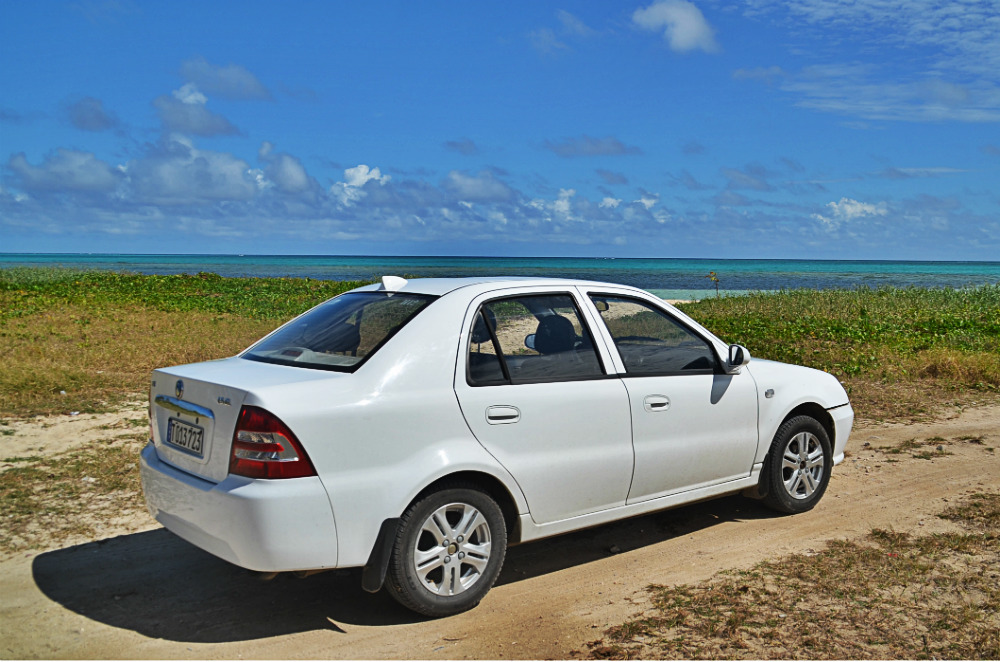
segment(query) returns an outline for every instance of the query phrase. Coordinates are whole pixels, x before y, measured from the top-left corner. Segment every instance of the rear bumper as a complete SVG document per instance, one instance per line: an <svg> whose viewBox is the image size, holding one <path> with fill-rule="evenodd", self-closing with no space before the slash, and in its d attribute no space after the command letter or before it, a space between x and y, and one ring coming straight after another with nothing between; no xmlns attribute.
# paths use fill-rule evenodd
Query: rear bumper
<svg viewBox="0 0 1000 662"><path fill-rule="evenodd" d="M147 507L154 518L170 531L205 551L244 568L260 571L285 571L336 567L338 554L335 521L326 491L318 477L275 480L256 480L232 476L218 483L207 481L177 469L161 461L149 443L140 454L141 479Z"/></svg>

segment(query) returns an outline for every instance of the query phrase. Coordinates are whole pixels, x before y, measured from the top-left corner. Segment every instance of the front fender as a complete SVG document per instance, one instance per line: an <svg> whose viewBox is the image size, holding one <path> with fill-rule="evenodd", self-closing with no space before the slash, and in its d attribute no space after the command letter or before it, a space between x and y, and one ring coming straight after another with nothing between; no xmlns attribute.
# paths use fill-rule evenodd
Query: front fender
<svg viewBox="0 0 1000 662"><path fill-rule="evenodd" d="M746 368L754 378L758 391L759 415L758 423L760 432L755 463L763 462L778 429L791 412L805 406L817 406L827 412L846 406L850 411L848 395L840 383L832 374L810 368L754 358ZM835 427L831 440L834 445L834 456L843 453L843 447L853 419L852 414L845 430L835 428L844 425L844 416L830 416L830 421Z"/></svg>

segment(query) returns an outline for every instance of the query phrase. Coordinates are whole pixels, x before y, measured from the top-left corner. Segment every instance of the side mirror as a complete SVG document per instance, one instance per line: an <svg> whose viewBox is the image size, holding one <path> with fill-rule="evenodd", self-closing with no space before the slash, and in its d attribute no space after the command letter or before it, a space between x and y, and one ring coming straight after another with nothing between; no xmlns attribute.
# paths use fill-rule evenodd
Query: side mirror
<svg viewBox="0 0 1000 662"><path fill-rule="evenodd" d="M728 371L733 374L739 373L741 367L746 365L750 362L751 358L749 351L741 345L733 345L729 346Z"/></svg>
<svg viewBox="0 0 1000 662"><path fill-rule="evenodd" d="M593 301L594 305L599 312L605 312L609 310L610 306L607 300L601 299L594 299Z"/></svg>
<svg viewBox="0 0 1000 662"><path fill-rule="evenodd" d="M535 342L536 334L533 333L526 336L524 342L525 345L528 349L535 350Z"/></svg>

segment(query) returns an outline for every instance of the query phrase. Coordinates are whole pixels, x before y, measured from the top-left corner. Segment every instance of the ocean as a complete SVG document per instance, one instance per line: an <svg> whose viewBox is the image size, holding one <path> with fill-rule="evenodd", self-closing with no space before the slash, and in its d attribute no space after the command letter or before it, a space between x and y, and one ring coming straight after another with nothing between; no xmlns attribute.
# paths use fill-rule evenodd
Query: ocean
<svg viewBox="0 0 1000 662"><path fill-rule="evenodd" d="M170 274L210 272L229 277L287 277L344 280L373 279L389 274L407 277L502 276L542 276L575 278L627 284L646 289L666 298L697 299L716 294L709 272L715 272L721 294L803 288L816 289L894 286L944 287L957 288L1000 283L1000 262L867 261L652 258L575 258L553 257L521 258L495 257L213 255L64 254L20 254L0 253L0 268L23 267L58 267L82 270L109 270L153 274Z"/></svg>

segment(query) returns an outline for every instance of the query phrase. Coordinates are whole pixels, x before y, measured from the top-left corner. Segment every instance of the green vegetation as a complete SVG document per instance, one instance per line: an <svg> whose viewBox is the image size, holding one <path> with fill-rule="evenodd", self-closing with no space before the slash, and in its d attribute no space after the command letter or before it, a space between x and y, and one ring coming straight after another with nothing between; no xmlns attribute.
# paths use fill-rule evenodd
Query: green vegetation
<svg viewBox="0 0 1000 662"><path fill-rule="evenodd" d="M364 283L290 279L223 278L214 274L151 276L105 272L77 272L49 269L0 269L0 412L9 417L74 411L91 412L106 410L145 392L149 372L157 367L232 356L283 322L322 301Z"/></svg>
<svg viewBox="0 0 1000 662"><path fill-rule="evenodd" d="M17 268L0 270L0 321L41 313L59 306L72 305L103 312L112 307L123 308L133 307L165 313L191 312L238 316L250 319L284 321L326 299L367 283L285 278L227 278L211 273L167 276L109 272L77 272L60 269Z"/></svg>
<svg viewBox="0 0 1000 662"><path fill-rule="evenodd" d="M972 389L1000 388L1000 284L963 290L906 288L838 290L798 290L715 299L685 305L683 309L726 341L747 345L757 355L781 361L810 365L844 377L861 376L884 379L899 379L911 376L953 379Z"/></svg>
<svg viewBox="0 0 1000 662"><path fill-rule="evenodd" d="M726 341L747 346L753 356L814 367L834 374L844 382L862 419L897 419L932 413L934 406L948 401L993 398L1000 392L1000 284L968 289L889 288L844 290L798 290L709 299L680 307Z"/></svg>
<svg viewBox="0 0 1000 662"><path fill-rule="evenodd" d="M750 570L725 573L698 586L650 587L654 609L608 632L584 653L595 658L1000 658L1000 556L1000 494L978 494L942 516L963 525L965 532L924 537L877 529L861 541L834 541L824 550L763 563ZM233 355L287 319L357 284L303 279L241 279L208 274L168 276L16 269L0 271L0 437L15 434L8 421L37 414L102 411L145 394L150 369ZM871 420L918 417L942 406L986 401L1000 394L1000 285L967 290L888 289L839 291L798 291L707 299L682 308L727 341L746 345L755 356L804 364L832 372L846 384L859 418ZM43 548L58 540L97 536L120 518L127 520L143 510L135 461L146 436L143 416L116 423L125 436L92 442L59 455L10 454L0 468L0 500L6 506L0 533L0 552ZM876 449L887 462L934 460L951 454L952 442L934 437ZM994 453L982 436L956 439Z"/></svg>
<svg viewBox="0 0 1000 662"><path fill-rule="evenodd" d="M102 411L144 392L149 371L153 368L233 355L281 323L320 302L362 283L280 278L224 278L214 274L166 276L21 268L0 271L0 415L16 417L70 411ZM708 299L682 308L728 342L745 344L754 356L803 364L832 372L846 384L860 418L897 419L931 414L937 406L994 398L1000 391L1000 289L999 285L965 290L894 289L817 291L801 290Z"/></svg>
<svg viewBox="0 0 1000 662"><path fill-rule="evenodd" d="M702 584L648 588L655 607L640 618L609 629L605 638L588 644L591 659L1000 659L1000 575L996 572L1000 542L1000 494L975 494L964 503L940 515L961 525L964 532L918 536L877 529L860 541L833 540L823 551L789 556L760 564L750 570L723 573Z"/></svg>

